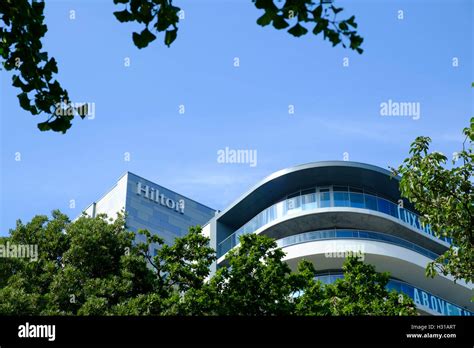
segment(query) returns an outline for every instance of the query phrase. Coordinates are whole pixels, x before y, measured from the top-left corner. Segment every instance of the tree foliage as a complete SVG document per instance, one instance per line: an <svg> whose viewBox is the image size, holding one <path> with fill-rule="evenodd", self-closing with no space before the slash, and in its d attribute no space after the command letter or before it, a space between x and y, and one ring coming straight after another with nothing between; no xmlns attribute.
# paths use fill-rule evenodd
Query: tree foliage
<svg viewBox="0 0 474 348"><path fill-rule="evenodd" d="M45 2L22 0L5 0L0 3L0 11L2 26L0 32L0 53L3 67L8 71L14 70L15 72L12 77L12 85L22 90L17 96L21 107L33 115L38 115L42 113L48 115L48 120L38 123L38 128L42 131L50 130L64 133L71 127L74 111L83 118L85 113L79 108L71 107L68 102L69 98L68 93L53 76L58 73L57 61L53 58L48 58L48 53L43 50L41 39L47 31L47 27L44 23Z"/></svg>
<svg viewBox="0 0 474 348"><path fill-rule="evenodd" d="M222 315L286 315L292 313L292 294L295 290L292 285L291 271L288 265L282 261L285 254L282 250L277 248L274 240L253 234L241 235L239 247L230 251L227 257L228 267L223 267L218 270L210 283L212 290L217 292L218 305L216 309L217 314Z"/></svg>
<svg viewBox="0 0 474 348"><path fill-rule="evenodd" d="M144 24L144 28L140 33L134 32L131 36L136 47L140 49L145 47L157 38L153 31L157 33L165 31L164 41L165 45L170 46L172 42L176 39L178 30L179 14L181 8L173 5L171 0L114 0L114 4L120 4L125 5L125 10L113 12L119 22L136 22L140 24Z"/></svg>
<svg viewBox="0 0 474 348"><path fill-rule="evenodd" d="M257 8L264 10L264 14L258 18L257 23L262 26L266 26L272 24L274 28L279 30L289 28L287 32L296 37L303 36L309 32L307 26L314 25L312 31L313 35L323 34L323 39L328 40L335 46L341 43L344 48L348 47L356 51L361 54L364 50L360 47L364 39L358 35L356 30L357 26L354 15L344 20L337 20L338 15L344 9L333 5L333 1L327 1L321 0L315 3L311 0L287 0L283 1L265 0L252 0Z"/></svg>
<svg viewBox="0 0 474 348"><path fill-rule="evenodd" d="M87 108L71 103L68 93L55 77L58 72L58 63L43 49L42 40L48 29L44 19L45 2L32 0L2 0L0 4L0 53L3 67L8 71L14 71L11 84L22 91L18 95L20 107L34 115L46 114L47 119L37 125L40 130L66 133L71 126L75 114L83 118L87 115ZM317 35L322 32L325 39L330 40L334 46L340 43L362 54L361 44L363 40L356 32L357 25L353 16L345 20L336 20L336 16L343 9L335 7L331 2L320 0L318 6L309 0L286 0L281 7L281 1L265 0L253 0L257 8L266 11L256 22L262 26L272 23L277 30L289 27L291 22L296 22L287 32L297 37L307 34L306 23L314 23L313 33ZM169 47L177 37L181 8L172 4L172 0L114 0L114 4L125 6L122 10L113 12L119 22L135 22L145 27L139 32L133 32L132 37L134 45L140 49L146 47L157 38L157 34L164 32L163 42Z"/></svg>
<svg viewBox="0 0 474 348"><path fill-rule="evenodd" d="M419 213L423 222L431 225L433 232L438 236L444 236L452 239L452 244L448 250L427 267L427 275L432 276L439 272L445 275L451 274L455 279L463 279L469 282L474 282L474 190L473 181L474 157L472 145L474 140L474 118L471 118L469 127L463 130L465 137L462 150L453 154L453 158L448 166L448 157L440 152L428 152L431 141L430 137L419 137L411 144L410 155L393 173L401 175L400 188L402 196L412 202Z"/></svg>
<svg viewBox="0 0 474 348"><path fill-rule="evenodd" d="M330 300L331 313L334 315L414 315L414 309L412 300L405 295L392 291L388 292L386 286L389 280L389 275L387 272L381 273L376 272L374 266L362 263L355 258L349 258L343 266L344 278L336 280L335 284L331 284L326 287L326 298Z"/></svg>
<svg viewBox="0 0 474 348"><path fill-rule="evenodd" d="M38 245L39 254L36 261L22 258L0 258L0 315L243 315L248 316L277 315L407 315L415 313L413 302L408 297L385 290L388 275L375 273L374 268L356 259L348 259L344 267L345 278L331 285L325 285L315 279L315 270L311 262L303 261L294 273L283 260L284 253L271 238L251 234L242 236L238 247L230 251L226 257L227 267L220 268L214 275L210 276L210 266L216 259L214 251L209 245L209 239L202 235L200 227L191 227L187 235L177 239L173 245L166 245L161 238L145 230L139 233L144 237L136 239L134 233L127 231L124 216L120 214L113 222L102 215L92 218L84 216L72 222L62 213L54 210L52 217L36 216L27 225L19 221L9 236L1 239L0 244Z"/></svg>

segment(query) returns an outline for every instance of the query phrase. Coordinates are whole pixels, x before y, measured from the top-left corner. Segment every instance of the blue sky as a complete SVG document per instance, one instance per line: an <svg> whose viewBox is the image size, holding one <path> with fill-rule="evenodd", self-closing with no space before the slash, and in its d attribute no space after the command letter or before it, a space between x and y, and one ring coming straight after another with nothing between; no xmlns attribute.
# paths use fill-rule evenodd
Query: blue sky
<svg viewBox="0 0 474 348"><path fill-rule="evenodd" d="M473 2L469 0L432 1L336 1L336 5L344 7L343 16L355 15L365 51L362 56L331 44L313 35L295 38L285 32L256 25L255 21L261 14L249 0L174 0L185 12L185 19L180 23L178 37L170 49L163 45L162 36L145 49L139 50L132 44L131 33L137 26L118 23L111 12L121 9L111 1L49 1L46 7L46 21L49 29L44 40L45 49L59 62L59 80L68 90L72 101L96 103L95 118L91 120L76 120L66 135L39 131L35 125L45 117L29 115L19 107L15 89L11 85L11 74L2 71L0 109L1 178L0 235L6 235L17 219L28 221L36 214L48 214L56 207L73 217L108 190L122 173L128 170L214 208L221 210L261 179L275 171L290 166L314 161L342 159L346 151L350 160L374 164L385 168L398 165L407 156L410 142L418 135L431 135L434 149L450 154L460 149L463 139L461 131L473 114L471 83L473 79ZM418 120L407 117L384 117L380 115L380 104L389 100L420 103L421 114ZM224 148L257 150L257 166L217 163L217 151ZM452 67L453 56L459 58L459 67ZM76 209L69 208L70 199L76 200ZM69 19L70 10L75 10L76 20ZM294 105L295 114L288 114L289 104ZM404 12L404 20L397 19L399 9ZM234 57L239 57L240 67L234 67ZM349 67L343 67L344 57L349 57ZM179 105L185 105L185 114L179 114ZM15 161L15 153L21 153L21 161ZM130 153L130 161L124 161L124 153ZM123 66L128 56L131 67Z"/></svg>

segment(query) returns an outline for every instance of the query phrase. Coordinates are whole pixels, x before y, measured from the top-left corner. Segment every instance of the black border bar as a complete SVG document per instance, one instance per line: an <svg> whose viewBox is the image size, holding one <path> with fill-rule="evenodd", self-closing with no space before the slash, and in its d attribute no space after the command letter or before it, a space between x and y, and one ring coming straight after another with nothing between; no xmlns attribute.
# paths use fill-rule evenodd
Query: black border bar
<svg viewBox="0 0 474 348"><path fill-rule="evenodd" d="M474 342L474 317L437 317L433 316L405 317L28 317L0 317L0 347L5 348L19 345L52 346L56 345L93 344L104 345L108 344L133 346L151 344L163 346L190 345L215 345L224 346L232 344L283 345L291 346L317 343L331 345L346 344L399 344L436 346L441 345L457 346L461 345L471 347ZM55 325L55 340L51 342L46 338L19 338L19 326L28 323L32 325ZM421 337L409 338L407 334L421 334Z"/></svg>

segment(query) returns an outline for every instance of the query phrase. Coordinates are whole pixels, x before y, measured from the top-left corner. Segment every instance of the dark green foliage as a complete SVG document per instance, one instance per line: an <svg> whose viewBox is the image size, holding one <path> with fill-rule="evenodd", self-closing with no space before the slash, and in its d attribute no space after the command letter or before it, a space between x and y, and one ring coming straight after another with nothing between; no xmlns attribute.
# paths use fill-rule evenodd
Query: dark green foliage
<svg viewBox="0 0 474 348"><path fill-rule="evenodd" d="M436 235L452 238L453 244L449 249L437 259L429 264L426 271L427 275L432 276L439 272L445 275L450 274L456 279L463 279L469 282L474 282L474 187L473 183L474 155L472 146L474 139L474 118L471 118L469 127L463 130L465 137L462 151L457 152L454 156L450 166L447 165L448 159L445 155L439 152L428 152L431 139L427 137L419 137L411 144L410 155L393 173L401 175L400 187L402 196L406 198L413 203L420 214L423 222L430 224L433 231Z"/></svg>
<svg viewBox="0 0 474 348"><path fill-rule="evenodd" d="M344 279L339 279L333 284L326 286L326 297L330 302L330 307L332 315L414 315L415 313L413 302L408 296L393 291L389 292L386 288L389 278L389 273L377 273L374 266L362 263L355 258L348 258L343 267L344 275Z"/></svg>
<svg viewBox="0 0 474 348"><path fill-rule="evenodd" d="M20 107L34 115L45 114L48 119L36 125L42 131L51 131L65 133L71 127L74 115L84 118L87 113L82 107L72 106L67 92L53 76L59 72L55 58L48 58L48 53L42 49L42 39L48 30L44 20L45 2L30 0L2 0L0 4L0 21L2 25L0 33L0 54L3 66L7 71L15 70L11 84L22 91L18 95ZM309 30L302 24L311 22L315 24L313 31L315 35L323 32L324 39L328 39L334 46L342 42L343 47L348 47L362 54L361 44L363 40L356 32L357 25L353 16L345 20L337 21L336 16L342 9L321 1L317 7L309 0L286 0L282 7L277 7L272 0L252 0L258 9L262 9L266 12L256 21L261 26L272 24L277 29L284 29L294 22L288 30L295 38L306 34ZM177 38L181 8L173 5L171 0L114 0L115 3L126 7L113 13L119 22L136 22L145 26L140 32L133 32L132 37L135 46L140 49L146 47L157 38L156 33L165 32L164 43L169 47Z"/></svg>
<svg viewBox="0 0 474 348"><path fill-rule="evenodd" d="M203 236L200 227L192 227L187 235L177 239L172 246L165 245L161 238L146 231L139 231L144 237L144 242L136 243L134 234L126 230L124 216L119 214L113 222L102 216L91 218L84 216L72 222L58 211L54 211L51 218L36 215L30 223L24 224L19 221L9 237L0 239L1 244L38 244L39 258L35 261L18 258L0 258L0 315L252 315L344 315L367 314L407 315L415 313L411 299L384 290L388 275L375 273L374 268L354 259L349 259L344 266L345 278L333 285L325 286L315 280L315 271L311 263L304 261L300 263L297 272L293 272L283 260L284 253L271 238L252 234L241 237L239 246L228 253L226 259L228 267L222 267L210 278L210 266L216 260L214 250L209 247L209 239Z"/></svg>
<svg viewBox="0 0 474 348"><path fill-rule="evenodd" d="M230 251L227 257L229 267L220 268L211 280L211 290L216 291L219 305L215 308L216 314L223 315L287 315L292 313L293 307L291 294L294 290L292 286L290 277L291 271L288 265L282 261L284 254L281 249L277 249L275 241L267 237L263 237L253 234L246 234L239 239L241 243L239 247Z"/></svg>
<svg viewBox="0 0 474 348"><path fill-rule="evenodd" d="M322 32L324 40L328 39L334 47L340 43L344 48L348 47L356 51L361 54L364 50L360 47L364 39L358 35L356 30L357 26L354 15L344 20L337 20L337 15L344 9L333 6L333 1L316 1L316 3L311 0L286 0L282 1L266 0L252 0L258 9L264 10L264 14L256 20L258 25L265 26L272 24L275 29L285 29L291 27L286 31L296 37L304 36L308 31L310 25L314 25L312 31L315 36Z"/></svg>
<svg viewBox="0 0 474 348"><path fill-rule="evenodd" d="M281 5L281 1L267 0L251 0L257 8L264 10L264 14L256 20L258 25L265 26L271 24L277 29L284 29L289 27L288 32L294 36L299 37L306 34L309 30L302 24L307 23L314 23L313 33L317 35L322 32L323 38L328 40L335 46L341 43L344 48L348 47L360 53L364 52L361 46L363 39L356 32L357 24L354 16L344 20L336 20L337 14L344 9L336 7L331 2L319 1L317 5L311 0L287 0ZM170 46L177 36L180 8L172 5L172 0L114 0L114 4L126 4L125 10L113 12L117 19L121 22L135 22L146 25L141 33L133 33L133 41L138 48L143 48L156 39L155 35L148 30L150 26L158 32L166 31L164 41L166 45Z"/></svg>
<svg viewBox="0 0 474 348"><path fill-rule="evenodd" d="M125 10L114 12L115 17L121 22L136 22L140 24L144 24L145 28L140 33L134 32L132 36L134 44L140 49L149 46L147 45L157 38L149 29L150 27L152 31L161 32L165 31L164 43L169 47L177 36L179 17L178 13L182 10L179 7L173 6L171 0L114 0L114 4L121 4L125 5Z"/></svg>
<svg viewBox="0 0 474 348"><path fill-rule="evenodd" d="M47 31L47 27L44 23L44 13L45 3L39 1L17 0L2 0L0 4L0 20L2 24L0 32L0 54L3 66L8 71L14 70L16 72L12 78L12 85L22 90L18 95L20 107L34 115L46 114L49 119L38 124L38 128L42 131L50 130L64 133L70 128L73 116L64 112L63 105L68 103L69 97L67 92L53 76L58 73L57 61L53 58L48 58L48 53L42 50L41 40Z"/></svg>

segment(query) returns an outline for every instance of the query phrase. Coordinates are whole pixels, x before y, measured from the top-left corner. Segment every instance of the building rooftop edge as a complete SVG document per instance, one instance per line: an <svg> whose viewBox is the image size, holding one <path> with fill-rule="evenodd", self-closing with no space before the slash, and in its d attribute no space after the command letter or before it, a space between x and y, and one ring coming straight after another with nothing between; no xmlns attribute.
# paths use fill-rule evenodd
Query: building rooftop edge
<svg viewBox="0 0 474 348"><path fill-rule="evenodd" d="M217 215L218 218L224 215L253 192L263 185L275 179L294 172L307 169L323 167L339 166L340 167L350 167L364 169L373 171L392 177L396 180L400 180L400 176L395 176L389 171L383 168L373 165L361 162L334 160L329 161L322 161L310 162L281 169L272 173L265 177L236 199Z"/></svg>

